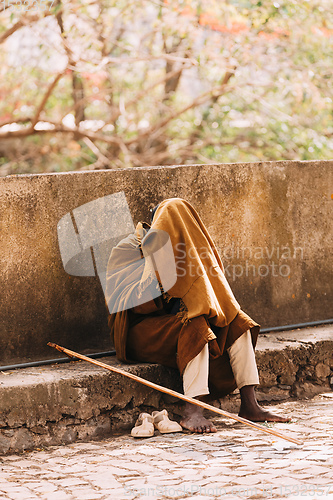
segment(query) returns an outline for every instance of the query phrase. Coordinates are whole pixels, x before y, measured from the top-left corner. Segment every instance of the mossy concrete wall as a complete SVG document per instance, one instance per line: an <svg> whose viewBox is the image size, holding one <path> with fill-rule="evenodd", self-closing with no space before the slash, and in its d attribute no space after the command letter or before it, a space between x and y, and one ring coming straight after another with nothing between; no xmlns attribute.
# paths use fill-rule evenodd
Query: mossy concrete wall
<svg viewBox="0 0 333 500"><path fill-rule="evenodd" d="M229 282L242 308L264 327L327 319L332 317L332 251L333 161L284 161L278 162L138 168L133 169L12 176L0 179L1 232L0 237L0 284L1 288L0 333L1 364L56 356L46 344L49 340L79 351L107 349L111 347L103 292L98 277L74 277L67 274L63 267L57 237L57 224L64 215L83 204L114 193L124 192L135 225L139 220L148 220L150 208L165 198L180 197L192 203L209 229L220 251Z"/></svg>

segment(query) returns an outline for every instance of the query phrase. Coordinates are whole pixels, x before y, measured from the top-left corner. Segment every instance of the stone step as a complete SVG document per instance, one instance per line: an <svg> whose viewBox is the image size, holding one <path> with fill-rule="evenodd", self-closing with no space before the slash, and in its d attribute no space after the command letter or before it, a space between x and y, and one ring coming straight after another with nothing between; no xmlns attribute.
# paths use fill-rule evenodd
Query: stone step
<svg viewBox="0 0 333 500"><path fill-rule="evenodd" d="M79 440L91 440L109 436L129 430L140 412L166 407L173 414L179 415L181 406L177 400L122 376L92 365L87 362L78 361L63 365L55 365L21 369L0 373L0 453L4 454L45 447L51 445L67 444ZM327 392L333 383L333 325L289 331L261 334L258 340L256 355L261 384L257 391L258 398L262 403L297 398L311 397L321 392ZM157 365L142 363L125 366L112 356L100 360L110 365L117 366L141 377L181 392L181 381L177 371ZM237 411L239 396L236 392L216 403L228 411Z"/></svg>

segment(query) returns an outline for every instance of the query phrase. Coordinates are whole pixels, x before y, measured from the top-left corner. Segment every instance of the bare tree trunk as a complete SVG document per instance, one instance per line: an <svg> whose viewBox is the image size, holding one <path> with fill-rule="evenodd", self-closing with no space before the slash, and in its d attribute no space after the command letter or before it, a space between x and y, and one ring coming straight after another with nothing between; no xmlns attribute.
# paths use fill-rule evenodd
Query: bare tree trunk
<svg viewBox="0 0 333 500"><path fill-rule="evenodd" d="M79 73L74 70L72 72L72 95L74 103L75 123L78 128L81 121L85 120L85 91L83 81ZM59 26L64 43L64 47L68 58L68 63L72 68L76 66L76 62L73 58L73 55L67 43L63 20L62 9L55 15ZM62 0L57 0L57 5L62 6Z"/></svg>
<svg viewBox="0 0 333 500"><path fill-rule="evenodd" d="M79 126L80 122L85 120L85 107L84 102L85 94L83 82L81 76L77 73L73 71L72 76L72 84L73 90L72 95L75 107L75 122L76 126Z"/></svg>

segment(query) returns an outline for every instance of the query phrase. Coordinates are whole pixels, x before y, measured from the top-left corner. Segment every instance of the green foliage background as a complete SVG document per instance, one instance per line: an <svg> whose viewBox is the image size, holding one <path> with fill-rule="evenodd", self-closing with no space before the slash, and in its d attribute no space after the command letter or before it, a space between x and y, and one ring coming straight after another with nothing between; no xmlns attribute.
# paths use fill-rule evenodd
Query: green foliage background
<svg viewBox="0 0 333 500"><path fill-rule="evenodd" d="M37 10L19 11L19 5L1 11L0 25L0 174L5 175L16 173L65 171L79 169L116 168L151 165L260 161L294 159L307 160L332 158L333 142L333 113L332 62L333 13L330 0L283 0L263 2L255 0L206 1L112 0L73 0L42 3ZM51 89L49 95L37 113L45 95Z"/></svg>

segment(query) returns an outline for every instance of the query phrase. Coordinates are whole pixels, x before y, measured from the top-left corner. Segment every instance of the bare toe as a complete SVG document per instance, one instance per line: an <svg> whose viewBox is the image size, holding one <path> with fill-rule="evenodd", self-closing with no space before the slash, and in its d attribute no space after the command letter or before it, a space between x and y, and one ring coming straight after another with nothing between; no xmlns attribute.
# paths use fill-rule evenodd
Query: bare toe
<svg viewBox="0 0 333 500"><path fill-rule="evenodd" d="M181 420L180 425L184 428L192 432L199 433L201 434L204 433L216 432L216 429L214 425L208 420L203 417L199 418L195 416L196 417L183 418L185 419Z"/></svg>

